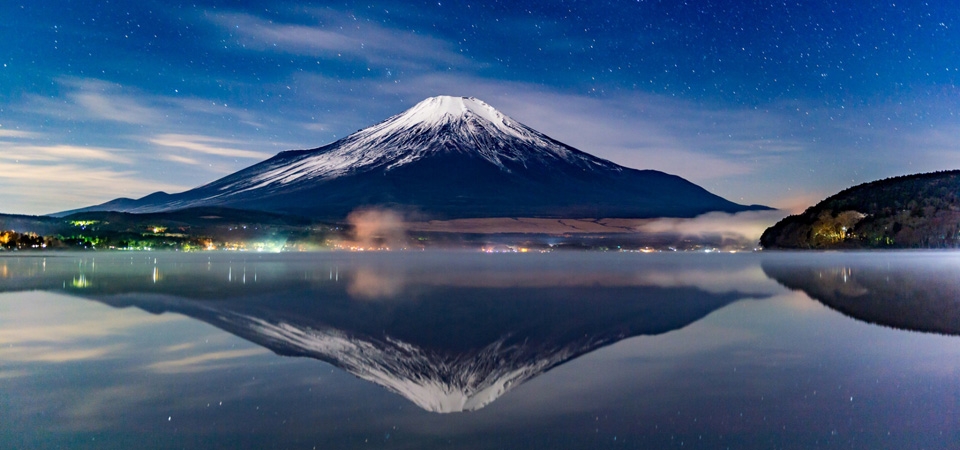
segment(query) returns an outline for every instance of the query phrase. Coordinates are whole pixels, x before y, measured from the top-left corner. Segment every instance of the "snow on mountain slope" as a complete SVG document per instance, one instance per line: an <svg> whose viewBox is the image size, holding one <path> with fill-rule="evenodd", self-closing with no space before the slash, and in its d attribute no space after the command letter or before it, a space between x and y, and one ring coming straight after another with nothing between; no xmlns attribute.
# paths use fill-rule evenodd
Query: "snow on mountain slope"
<svg viewBox="0 0 960 450"><path fill-rule="evenodd" d="M551 349L541 353L523 343L509 345L502 339L472 353L451 357L435 354L404 342L388 338L377 342L358 339L335 329L319 329L301 328L288 323L272 323L258 318L246 316L235 316L227 319L251 330L262 338L272 341L274 345L294 352L329 361L360 378L373 382L408 399L426 411L445 413L478 410L500 397L514 387L584 352L600 345L587 339L575 346Z"/></svg>
<svg viewBox="0 0 960 450"><path fill-rule="evenodd" d="M690 217L713 211L733 212L768 208L740 205L727 201L682 178L657 171L626 168L565 145L514 120L476 98L440 96L426 99L404 112L333 143L315 149L288 151L198 188L175 194L156 193L138 200L123 199L60 214L87 211L161 212L192 207L225 207L339 220L357 208L370 206L394 208L432 218L521 217L607 218Z"/></svg>
<svg viewBox="0 0 960 450"><path fill-rule="evenodd" d="M275 164L266 165L257 171L237 180L209 185L221 193L234 194L302 181L322 179L328 180L349 174L379 169L388 171L440 152L459 152L476 155L508 173L507 161L524 166L563 163L576 165L584 169L596 167L618 170L620 166L573 149L513 120L480 100L473 98L440 96L426 99L404 112L328 146L306 152L287 152L291 157L278 159Z"/></svg>

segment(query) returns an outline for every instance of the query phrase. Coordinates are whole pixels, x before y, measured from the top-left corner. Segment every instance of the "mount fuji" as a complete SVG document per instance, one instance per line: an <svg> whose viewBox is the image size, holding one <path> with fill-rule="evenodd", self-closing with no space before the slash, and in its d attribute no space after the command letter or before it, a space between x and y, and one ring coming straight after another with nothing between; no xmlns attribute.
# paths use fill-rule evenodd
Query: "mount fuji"
<svg viewBox="0 0 960 450"><path fill-rule="evenodd" d="M319 219L341 219L360 207L388 208L424 218L437 219L501 217L604 218L692 217L711 211L735 212L768 208L756 205L749 206L732 203L682 178L658 171L630 169L575 149L514 120L476 98L441 96L426 99L404 112L333 143L311 150L287 151L208 184L177 194L158 192L136 200L125 198L57 215L89 211L162 212L199 207L224 207L295 215Z"/></svg>

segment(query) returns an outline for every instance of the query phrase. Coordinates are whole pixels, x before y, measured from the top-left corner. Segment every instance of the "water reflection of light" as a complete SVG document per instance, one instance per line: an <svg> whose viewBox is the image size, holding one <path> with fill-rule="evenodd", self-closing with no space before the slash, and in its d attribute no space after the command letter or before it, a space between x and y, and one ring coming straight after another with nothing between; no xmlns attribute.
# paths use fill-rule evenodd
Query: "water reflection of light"
<svg viewBox="0 0 960 450"><path fill-rule="evenodd" d="M91 282L86 278L84 274L80 274L79 277L74 277L72 281L72 287L77 288L86 288L91 286Z"/></svg>
<svg viewBox="0 0 960 450"><path fill-rule="evenodd" d="M8 267L6 263L4 263L0 268L0 278L8 278L9 276L9 271Z"/></svg>
<svg viewBox="0 0 960 450"><path fill-rule="evenodd" d="M403 290L405 283L401 273L386 273L361 267L355 271L347 289L348 294L353 298L374 299L378 299L395 297Z"/></svg>
<svg viewBox="0 0 960 450"><path fill-rule="evenodd" d="M158 267L155 266L153 269L152 278L153 283L157 283L158 281L162 279L159 271Z"/></svg>
<svg viewBox="0 0 960 450"><path fill-rule="evenodd" d="M173 374L194 373L213 370L222 370L225 363L268 354L268 350L261 348L251 348L247 349L233 349L216 351L186 356L170 360L158 360L145 368L156 373Z"/></svg>
<svg viewBox="0 0 960 450"><path fill-rule="evenodd" d="M852 275L852 268L848 267L843 267L839 269L833 269L829 271L835 276L839 275L843 283L847 283ZM823 270L818 271L818 278L823 279Z"/></svg>

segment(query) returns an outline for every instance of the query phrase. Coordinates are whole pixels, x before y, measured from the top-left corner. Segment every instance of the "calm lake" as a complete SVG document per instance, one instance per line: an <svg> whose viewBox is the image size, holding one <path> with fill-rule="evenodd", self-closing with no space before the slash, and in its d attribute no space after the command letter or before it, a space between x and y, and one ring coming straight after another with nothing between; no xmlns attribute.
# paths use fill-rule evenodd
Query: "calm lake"
<svg viewBox="0 0 960 450"><path fill-rule="evenodd" d="M367 254L111 253L0 255L0 449L254 448L303 449L393 448L538 449L576 448L825 449L960 449L960 253L934 252L698 254L583 253L507 254L413 252Z"/></svg>

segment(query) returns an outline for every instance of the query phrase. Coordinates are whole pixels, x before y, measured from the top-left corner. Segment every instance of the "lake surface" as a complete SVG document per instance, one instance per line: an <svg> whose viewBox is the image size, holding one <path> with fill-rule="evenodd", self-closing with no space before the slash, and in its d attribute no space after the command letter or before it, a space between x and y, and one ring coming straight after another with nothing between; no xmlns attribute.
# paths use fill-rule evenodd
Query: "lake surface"
<svg viewBox="0 0 960 450"><path fill-rule="evenodd" d="M553 449L560 448L845 449L956 449L960 443L960 252L696 254L558 253L544 254L412 253L367 254L99 253L0 256L0 449L94 448L386 448Z"/></svg>

